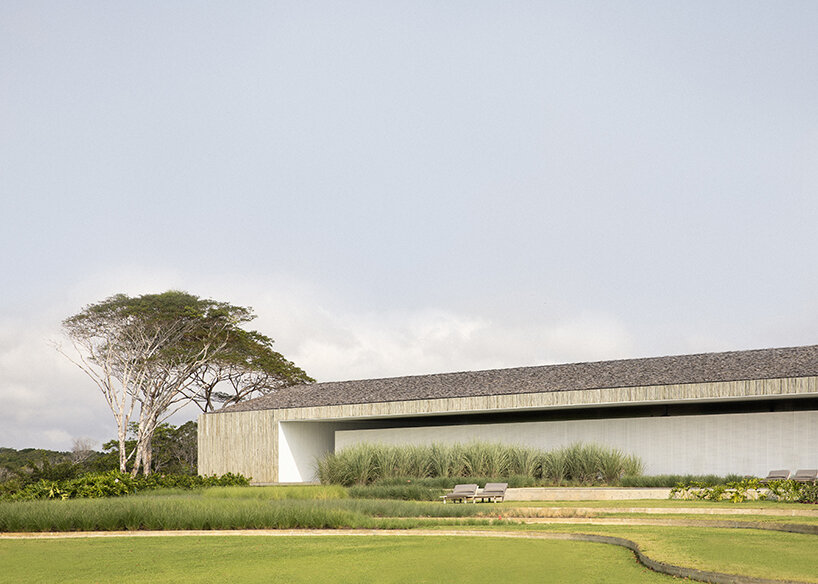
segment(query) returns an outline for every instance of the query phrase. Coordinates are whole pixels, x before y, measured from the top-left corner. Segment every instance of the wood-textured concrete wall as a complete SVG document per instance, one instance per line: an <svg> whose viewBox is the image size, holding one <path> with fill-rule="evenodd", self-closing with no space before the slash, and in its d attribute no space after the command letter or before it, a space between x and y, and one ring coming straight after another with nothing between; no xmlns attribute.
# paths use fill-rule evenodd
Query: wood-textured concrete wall
<svg viewBox="0 0 818 584"><path fill-rule="evenodd" d="M198 423L198 464L199 474L206 475L230 473L238 473L251 478L253 483L277 482L278 452L277 445L278 439L274 411L243 412L200 415Z"/></svg>
<svg viewBox="0 0 818 584"><path fill-rule="evenodd" d="M592 406L671 403L680 403L702 401L741 400L790 396L818 396L818 377L771 379L671 385L610 388L584 390L420 400L293 408L278 410L278 418L284 420L359 419L419 415L449 414L473 412L525 410L538 409L556 409Z"/></svg>

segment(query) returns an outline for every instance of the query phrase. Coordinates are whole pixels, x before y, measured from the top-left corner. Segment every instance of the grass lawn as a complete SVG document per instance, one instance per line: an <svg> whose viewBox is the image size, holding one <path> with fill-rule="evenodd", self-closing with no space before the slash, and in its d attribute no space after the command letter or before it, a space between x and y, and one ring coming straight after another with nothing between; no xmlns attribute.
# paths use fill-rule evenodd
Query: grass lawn
<svg viewBox="0 0 818 584"><path fill-rule="evenodd" d="M685 567L765 578L818 582L818 536L747 529L680 527L573 525L539 525L505 526L504 530L515 530L584 533L590 533L623 537L638 543L644 552L653 559Z"/></svg>
<svg viewBox="0 0 818 584"><path fill-rule="evenodd" d="M219 583L235 581L246 583L409 583L478 583L509 582L521 584L538 582L649 583L672 582L670 577L654 573L639 565L628 550L602 544L578 542L497 539L491 538L399 536L244 537L240 536L213 537L182 536L178 537L0 541L0 580L17 584L60 583Z"/></svg>

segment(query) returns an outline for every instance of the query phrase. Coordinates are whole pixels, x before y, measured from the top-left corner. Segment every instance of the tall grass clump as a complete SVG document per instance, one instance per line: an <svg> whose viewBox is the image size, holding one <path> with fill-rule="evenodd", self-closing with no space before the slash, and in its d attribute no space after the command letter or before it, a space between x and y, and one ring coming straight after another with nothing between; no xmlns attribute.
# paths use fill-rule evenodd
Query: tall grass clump
<svg viewBox="0 0 818 584"><path fill-rule="evenodd" d="M477 505L446 505L408 501L351 499L304 500L292 499L276 500L236 497L213 498L202 496L203 492L189 492L182 495L168 496L145 495L92 500L0 502L0 532L48 531L189 530L229 529L376 528L393 518L405 518L404 527L412 527L412 520L419 518L458 518L479 517L483 511Z"/></svg>
<svg viewBox="0 0 818 584"><path fill-rule="evenodd" d="M441 444L396 446L380 444L359 444L325 455L317 461L317 474L322 484L367 485L397 478L405 480L434 478L477 477L500 478L518 477L516 482L558 484L568 483L581 484L617 483L623 475L639 475L644 467L638 457L625 454L618 450L592 444L575 444L551 451L544 451L520 446L482 442L471 442L466 444Z"/></svg>

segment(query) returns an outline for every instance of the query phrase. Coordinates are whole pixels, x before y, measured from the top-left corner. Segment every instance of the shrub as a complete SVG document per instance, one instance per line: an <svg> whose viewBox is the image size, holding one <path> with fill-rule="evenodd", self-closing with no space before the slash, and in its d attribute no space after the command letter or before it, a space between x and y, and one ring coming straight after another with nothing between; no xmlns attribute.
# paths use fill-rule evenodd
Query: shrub
<svg viewBox="0 0 818 584"><path fill-rule="evenodd" d="M767 499L784 502L813 502L818 496L818 487L801 483L791 480L778 480L763 484L756 478L747 478L737 481L732 481L719 484L707 484L695 481L679 484L671 490L670 498L709 500L715 501L728 500L735 502L742 502L754 499Z"/></svg>
<svg viewBox="0 0 818 584"><path fill-rule="evenodd" d="M620 485L624 487L641 487L645 488L654 487L674 487L681 484L686 485L693 483L697 483L703 486L711 486L715 485L741 481L742 477L735 475L728 475L724 477L713 475L633 475L626 473L620 480Z"/></svg>
<svg viewBox="0 0 818 584"><path fill-rule="evenodd" d="M100 473L89 473L73 479L59 480L50 480L42 479L24 486L12 492L6 492L2 498L20 501L44 499L64 499L113 497L132 494L140 491L164 488L191 489L215 486L245 486L250 484L245 477L228 473L222 476L172 475L154 475L132 477L128 474L115 471Z"/></svg>
<svg viewBox="0 0 818 584"><path fill-rule="evenodd" d="M798 502L803 503L814 504L818 504L818 484L809 484L803 486L799 497Z"/></svg>

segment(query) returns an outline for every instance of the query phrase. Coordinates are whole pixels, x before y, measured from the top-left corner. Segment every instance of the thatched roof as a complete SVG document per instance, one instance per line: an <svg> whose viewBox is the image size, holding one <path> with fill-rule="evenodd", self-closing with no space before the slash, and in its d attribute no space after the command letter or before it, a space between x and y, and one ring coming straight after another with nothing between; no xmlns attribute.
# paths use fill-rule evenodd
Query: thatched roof
<svg viewBox="0 0 818 584"><path fill-rule="evenodd" d="M741 351L539 366L348 381L318 383L291 387L226 408L221 411L243 411L448 398L551 392L607 388L818 376L818 345L798 347Z"/></svg>

